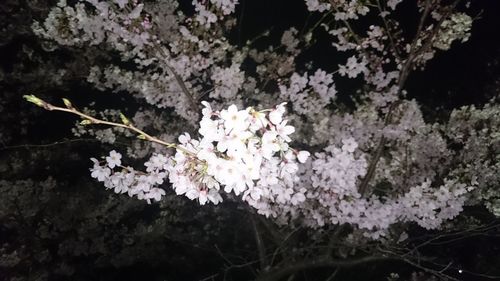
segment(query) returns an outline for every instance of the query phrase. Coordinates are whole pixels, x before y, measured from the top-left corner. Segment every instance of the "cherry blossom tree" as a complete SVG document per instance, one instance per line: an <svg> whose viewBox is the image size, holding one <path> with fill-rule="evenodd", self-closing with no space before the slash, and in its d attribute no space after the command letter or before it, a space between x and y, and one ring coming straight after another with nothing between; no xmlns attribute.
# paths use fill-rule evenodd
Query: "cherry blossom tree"
<svg viewBox="0 0 500 281"><path fill-rule="evenodd" d="M292 25L278 35L279 40L263 47L261 41L270 41L275 31L267 31L242 44L235 43L231 35L237 27L238 0L194 0L188 8L175 1L99 0L59 1L46 15L33 23L32 30L47 46L48 50L74 52L94 48L102 55L88 58L85 80L100 91L130 96L143 107L137 111L83 108L68 99L50 102L52 96L31 92L24 96L26 100L49 111L60 111L79 116L72 133L77 137L90 136L113 146L121 136L128 137L128 146L91 159L90 176L121 197L128 195L152 205L175 196L184 196L202 206L233 202L245 210L253 230L259 262L240 266L256 269L255 280L283 280L297 277L299 272L317 268L345 268L388 261L402 262L438 279L457 280L452 265L424 265L419 257L417 241L424 244L433 239L420 240L409 231L416 228L440 232L443 237L488 229L484 226L464 230L458 218L466 206L485 206L495 217L500 215L498 188L500 181L500 109L497 96L480 107L466 106L452 110L449 118L429 120L418 101L410 98L406 88L408 76L423 70L436 55L468 41L476 15L469 14L467 1L422 0L414 1L305 0L303 6L314 20L300 30ZM320 37L329 43L328 55L341 63L319 68L317 61L307 59L307 51L314 47ZM416 21L410 25L401 24L401 9L411 9ZM144 165L128 166L138 160Z"/></svg>

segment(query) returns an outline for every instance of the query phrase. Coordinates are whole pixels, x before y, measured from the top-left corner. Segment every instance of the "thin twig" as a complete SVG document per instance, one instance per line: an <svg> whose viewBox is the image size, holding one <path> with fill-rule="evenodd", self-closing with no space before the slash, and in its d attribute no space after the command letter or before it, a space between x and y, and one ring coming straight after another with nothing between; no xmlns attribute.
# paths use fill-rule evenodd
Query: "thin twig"
<svg viewBox="0 0 500 281"><path fill-rule="evenodd" d="M127 120L122 120L125 122L121 123L112 122L100 119L94 117L79 111L71 105L67 105L67 108L55 106L38 98L34 96L25 96L26 99L47 110L52 111L58 111L70 113L79 116L84 119L84 122L87 121L87 124L99 124L106 125L123 128L137 133L141 139L160 144L165 146L169 148L175 148L189 154L193 154L194 153L188 150L183 147L173 143L166 142L160 139L150 135L136 127Z"/></svg>
<svg viewBox="0 0 500 281"><path fill-rule="evenodd" d="M336 268L334 271L325 281L333 281L336 276L340 270L340 268Z"/></svg>
<svg viewBox="0 0 500 281"><path fill-rule="evenodd" d="M383 22L385 27L386 32L388 36L391 47L393 50L394 54L399 61L401 60L401 58L396 44L389 25L387 21L385 16L381 16ZM382 6L380 2L380 0L377 0L377 6L381 14L385 12L386 11Z"/></svg>
<svg viewBox="0 0 500 281"><path fill-rule="evenodd" d="M211 275L205 278L198 280L201 281L215 280L214 278L218 276L220 274L218 273Z"/></svg>
<svg viewBox="0 0 500 281"><path fill-rule="evenodd" d="M54 143L40 144L24 144L8 146L6 145L1 148L0 147L0 151L5 150L11 150L23 148L27 149L36 148L49 148L55 146L74 143L81 142L99 142L99 140L98 139L90 138L81 138L79 139L72 139L60 141L52 142ZM128 144L117 142L113 142L115 143L123 145L128 145Z"/></svg>

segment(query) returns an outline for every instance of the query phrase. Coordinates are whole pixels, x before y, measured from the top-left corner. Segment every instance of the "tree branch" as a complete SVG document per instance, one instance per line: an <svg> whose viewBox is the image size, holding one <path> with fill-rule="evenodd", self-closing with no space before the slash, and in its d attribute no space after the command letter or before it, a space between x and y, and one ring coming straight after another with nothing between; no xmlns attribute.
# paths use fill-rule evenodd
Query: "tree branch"
<svg viewBox="0 0 500 281"><path fill-rule="evenodd" d="M419 36L423 29L424 24L432 8L432 0L426 0L425 7L419 22L416 35L415 36L410 47L410 51L408 57L403 66L398 81L398 96L400 95L409 75L412 71L415 60L419 54L425 51L432 46L432 41L439 31L441 26L444 21L451 13L461 0L456 0L450 5L446 14L442 16L438 23L434 28L431 34L420 49L417 48L419 40ZM362 196L366 193L368 185L375 173L376 167L382 155L387 140L383 134L382 135L370 163L367 172L360 185L359 191ZM396 107L400 103L396 101L389 106L389 109L384 121L384 127L388 125L391 121L393 112Z"/></svg>
<svg viewBox="0 0 500 281"><path fill-rule="evenodd" d="M38 106L50 111L58 111L70 113L79 116L83 119L84 124L88 125L93 124L99 124L123 128L134 132L138 134L138 137L145 140L163 145L169 148L175 148L180 150L188 154L194 154L183 147L182 147L174 143L169 143L150 135L134 126L126 117L121 114L119 115L122 119L122 123L111 122L93 117L80 111L73 107L69 101L63 98L66 108L62 107L55 106L47 102L40 99L33 95L25 95L24 98L29 102L31 102Z"/></svg>
<svg viewBox="0 0 500 281"><path fill-rule="evenodd" d="M168 58L168 56L163 48L155 44L153 44L153 46L160 54L163 57L164 63L165 68L173 75L177 83L180 87L182 91L188 99L188 100L193 108L193 109L196 113L198 110L198 104L192 93L189 90L183 80L177 72L166 62Z"/></svg>
<svg viewBox="0 0 500 281"><path fill-rule="evenodd" d="M268 265L269 265L268 260L266 255L266 251L265 247L264 242L258 228L258 226L254 218L252 213L251 212L250 217L254 234L257 248L259 256L261 271L265 271Z"/></svg>
<svg viewBox="0 0 500 281"><path fill-rule="evenodd" d="M350 260L335 260L328 257L319 257L315 259L304 260L286 265L286 266L272 270L265 274L260 276L255 280L259 281L277 281L287 276L295 273L300 271L314 268L327 267L334 267L341 268L352 267L367 263L384 261L389 260L394 258L383 256L368 256Z"/></svg>

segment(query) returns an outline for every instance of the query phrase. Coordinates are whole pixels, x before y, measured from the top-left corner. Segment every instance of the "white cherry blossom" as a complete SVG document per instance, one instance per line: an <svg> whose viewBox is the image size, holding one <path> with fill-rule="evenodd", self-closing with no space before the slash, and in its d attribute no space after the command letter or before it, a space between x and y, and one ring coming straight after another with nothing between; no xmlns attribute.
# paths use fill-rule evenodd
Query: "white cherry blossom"
<svg viewBox="0 0 500 281"><path fill-rule="evenodd" d="M110 155L106 157L107 165L112 169L116 166L120 166L121 164L121 158L122 158L121 154L117 152L114 150L113 150L108 154Z"/></svg>

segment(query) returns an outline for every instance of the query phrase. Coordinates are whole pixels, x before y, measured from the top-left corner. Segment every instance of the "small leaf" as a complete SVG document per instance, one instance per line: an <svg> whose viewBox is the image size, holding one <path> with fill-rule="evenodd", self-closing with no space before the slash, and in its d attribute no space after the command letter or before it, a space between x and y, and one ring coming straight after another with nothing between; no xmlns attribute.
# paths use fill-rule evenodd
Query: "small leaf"
<svg viewBox="0 0 500 281"><path fill-rule="evenodd" d="M130 126L130 122L126 117L126 116L121 113L119 113L121 120L123 124L128 126L129 124Z"/></svg>
<svg viewBox="0 0 500 281"><path fill-rule="evenodd" d="M24 95L23 98L27 100L27 101L32 103L38 106L42 107L46 107L45 102L37 97L33 95Z"/></svg>
<svg viewBox="0 0 500 281"><path fill-rule="evenodd" d="M92 121L87 119L83 120L80 122L80 125L88 125L92 124Z"/></svg>
<svg viewBox="0 0 500 281"><path fill-rule="evenodd" d="M69 100L65 98L63 98L63 101L65 105L68 109L72 109L74 108Z"/></svg>
<svg viewBox="0 0 500 281"><path fill-rule="evenodd" d="M139 139L145 140L146 138L146 136L142 134L136 137Z"/></svg>

